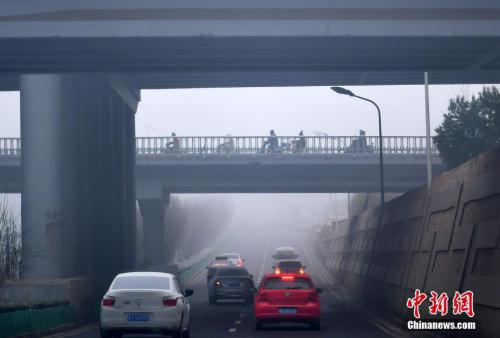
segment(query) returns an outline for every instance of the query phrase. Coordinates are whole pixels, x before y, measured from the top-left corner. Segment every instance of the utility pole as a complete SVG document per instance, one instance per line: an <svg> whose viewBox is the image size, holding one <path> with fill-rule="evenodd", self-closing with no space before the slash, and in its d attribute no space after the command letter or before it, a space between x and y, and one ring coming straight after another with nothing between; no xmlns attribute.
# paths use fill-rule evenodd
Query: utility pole
<svg viewBox="0 0 500 338"><path fill-rule="evenodd" d="M432 181L432 175L431 152L431 147L430 124L429 99L428 76L428 72L424 72L425 90L425 102L426 124L426 144L427 166L427 181L428 191L429 193Z"/></svg>

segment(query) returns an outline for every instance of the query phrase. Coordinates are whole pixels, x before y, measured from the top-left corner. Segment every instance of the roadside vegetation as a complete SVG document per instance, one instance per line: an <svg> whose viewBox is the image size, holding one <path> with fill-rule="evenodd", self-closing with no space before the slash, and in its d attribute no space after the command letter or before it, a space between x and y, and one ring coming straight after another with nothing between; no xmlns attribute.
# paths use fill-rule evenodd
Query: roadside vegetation
<svg viewBox="0 0 500 338"><path fill-rule="evenodd" d="M476 156L485 151L500 145L500 93L498 88L494 87L484 87L480 93L468 100L463 95L450 100L448 111L444 116L442 124L435 130L438 134L434 137L434 141L442 157L450 167L455 167Z"/></svg>
<svg viewBox="0 0 500 338"><path fill-rule="evenodd" d="M21 263L21 235L17 217L12 212L9 208L7 196L0 196L0 285L6 280L19 278Z"/></svg>

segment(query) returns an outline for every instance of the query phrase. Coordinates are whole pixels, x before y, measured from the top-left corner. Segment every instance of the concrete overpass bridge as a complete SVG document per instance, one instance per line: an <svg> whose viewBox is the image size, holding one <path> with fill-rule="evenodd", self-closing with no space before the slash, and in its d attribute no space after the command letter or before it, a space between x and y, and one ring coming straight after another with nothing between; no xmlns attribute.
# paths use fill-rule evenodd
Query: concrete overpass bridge
<svg viewBox="0 0 500 338"><path fill-rule="evenodd" d="M343 0L253 1L196 0L176 1L138 1L130 0L70 2L58 0L38 1L5 0L0 5L0 89L15 90L20 88L19 74L75 72L114 72L130 76L140 88L173 88L254 86L422 84L424 71L430 72L430 83L500 83L500 2L487 0L455 0L421 1L387 0L380 1L360 0L355 3Z"/></svg>
<svg viewBox="0 0 500 338"><path fill-rule="evenodd" d="M297 137L287 136L279 137L279 147L272 151L262 149L267 137L224 137L178 137L179 148L169 150L165 146L174 139L170 137L136 137L136 194L138 199L151 198L159 198L165 193L184 193L257 192L261 193L286 192L298 193L339 192L373 192L379 190L379 173L378 138L369 136L363 137L341 136L304 137L304 148L294 147ZM425 138L418 136L391 136L383 138L386 184L386 192L404 192L426 182L426 171ZM0 139L0 192L21 192L21 139ZM446 167L439 156L437 149L432 147L433 172L437 174L444 171Z"/></svg>

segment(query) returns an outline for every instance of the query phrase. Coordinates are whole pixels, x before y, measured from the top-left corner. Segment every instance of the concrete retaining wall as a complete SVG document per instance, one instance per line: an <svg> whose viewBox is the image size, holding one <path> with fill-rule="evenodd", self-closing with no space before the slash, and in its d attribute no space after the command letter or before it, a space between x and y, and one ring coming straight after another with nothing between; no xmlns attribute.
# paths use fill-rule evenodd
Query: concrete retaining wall
<svg viewBox="0 0 500 338"><path fill-rule="evenodd" d="M426 291L449 292L451 309L451 299L456 290L472 290L474 294L474 307L480 333L489 337L500 331L500 249L500 148L483 154L455 169L436 177L428 195L426 187L421 187L386 203L379 228L380 207L368 209L354 217L350 225L335 229L334 235L327 241L323 240L326 264L335 275L337 280L354 296L369 301L374 305L401 318L409 318L410 314L405 305L407 298L413 297L415 288ZM424 316L428 316L428 305L420 308Z"/></svg>

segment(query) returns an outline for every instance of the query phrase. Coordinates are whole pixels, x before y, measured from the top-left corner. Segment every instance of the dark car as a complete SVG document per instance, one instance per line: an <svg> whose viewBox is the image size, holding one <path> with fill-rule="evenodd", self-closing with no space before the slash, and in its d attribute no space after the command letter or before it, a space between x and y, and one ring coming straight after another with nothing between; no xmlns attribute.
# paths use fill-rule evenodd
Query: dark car
<svg viewBox="0 0 500 338"><path fill-rule="evenodd" d="M253 277L244 267L219 267L214 270L214 274L208 282L207 284L210 304L214 304L221 299L241 299L248 303L253 303L253 287L254 289Z"/></svg>
<svg viewBox="0 0 500 338"><path fill-rule="evenodd" d="M217 268L218 269L219 268L232 266L227 256L216 256L212 263L208 266L207 267L207 284L209 283L211 279L215 276Z"/></svg>
<svg viewBox="0 0 500 338"><path fill-rule="evenodd" d="M298 260L280 260L277 264L273 266L273 271L274 269L276 274L285 273L290 273L303 274L305 269L305 266Z"/></svg>

